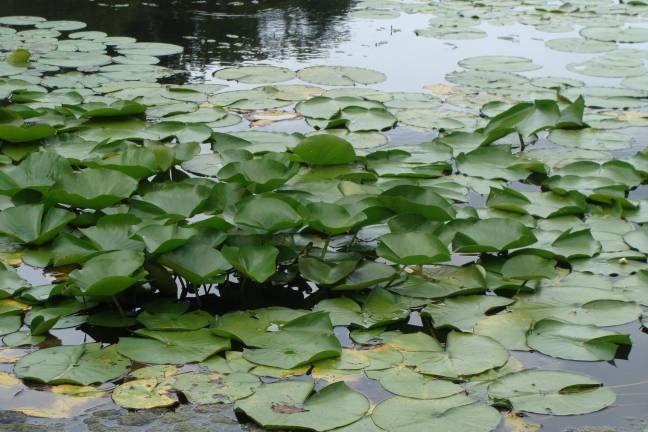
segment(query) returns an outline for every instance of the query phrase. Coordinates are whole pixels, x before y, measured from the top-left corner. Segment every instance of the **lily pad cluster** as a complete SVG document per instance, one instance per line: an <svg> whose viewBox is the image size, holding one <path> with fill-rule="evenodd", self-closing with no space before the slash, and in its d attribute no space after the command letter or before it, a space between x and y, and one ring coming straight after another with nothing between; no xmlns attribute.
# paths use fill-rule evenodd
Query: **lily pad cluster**
<svg viewBox="0 0 648 432"><path fill-rule="evenodd" d="M238 414L270 429L409 431L424 428L455 432L496 430L503 410L558 415L586 414L614 404L615 394L593 378L564 371L525 369L510 351L534 351L558 358L582 361L610 361L633 343L628 335L606 328L638 321L647 302L647 204L635 196L648 178L645 149L637 151L630 135L606 129L645 125L645 118L619 110L644 104L641 88L587 87L577 81L554 78L531 78L518 74L539 69L532 61L520 57L486 56L465 59L444 85L429 86L426 93L387 92L364 87L386 79L380 72L341 66L312 66L297 71L264 65L228 67L216 71L216 78L263 86L225 91L220 84L163 85L155 81L175 72L157 65L157 56L180 54L177 46L138 42L32 17L0 17L3 64L0 68L0 231L3 247L0 292L0 332L7 347L42 346L17 360L13 373L29 384L109 387L114 403L132 410L183 404L231 403ZM237 127L278 117L277 108L313 131L289 133ZM45 348L44 342L65 328L81 328L99 342ZM455 18L456 22L438 20L432 34L479 35L474 18ZM387 131L407 128L434 131L425 141L390 145ZM611 41L609 30L588 30L582 37L608 44L641 39L641 32L630 31ZM371 379L388 395L375 406L352 383ZM49 283L35 286L23 278L25 268L40 271ZM445 6L407 4L407 8L438 10ZM99 335L107 329L119 336L103 343ZM327 88L285 82L295 78ZM413 328L401 325L419 319L426 325ZM359 17L391 14L365 11ZM632 149L615 158L610 151Z"/></svg>

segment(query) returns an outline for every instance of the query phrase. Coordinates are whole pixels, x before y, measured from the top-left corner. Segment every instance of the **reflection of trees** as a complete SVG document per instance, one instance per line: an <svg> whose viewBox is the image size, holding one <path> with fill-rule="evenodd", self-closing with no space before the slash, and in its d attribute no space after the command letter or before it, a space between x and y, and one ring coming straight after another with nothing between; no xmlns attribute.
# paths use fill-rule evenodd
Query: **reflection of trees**
<svg viewBox="0 0 648 432"><path fill-rule="evenodd" d="M343 22L350 8L351 0L259 0L258 4L253 4L248 0L239 1L244 5L236 6L236 2L225 0L208 0L203 4L188 0L103 0L102 3L115 5L130 3L130 7L103 7L87 0L0 0L2 4L2 15L36 15L51 19L74 19L88 22L88 29L105 31L111 35L136 37L140 40L178 43L186 46L185 60L199 67L210 62L233 63L245 60L257 60L287 57L306 58L314 56L323 49L329 48L348 36L348 30ZM157 4L156 8L146 4Z"/></svg>

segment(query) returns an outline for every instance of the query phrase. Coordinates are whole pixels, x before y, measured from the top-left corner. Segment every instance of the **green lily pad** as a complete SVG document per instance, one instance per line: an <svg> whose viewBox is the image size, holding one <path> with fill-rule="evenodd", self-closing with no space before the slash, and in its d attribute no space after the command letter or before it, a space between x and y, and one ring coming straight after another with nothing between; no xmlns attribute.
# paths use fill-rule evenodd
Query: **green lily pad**
<svg viewBox="0 0 648 432"><path fill-rule="evenodd" d="M105 253L92 258L85 263L81 269L75 270L70 273L70 279L81 291L85 296L111 296L127 289L136 283L146 275L141 268L144 262L144 257L141 252L130 250L124 250Z"/></svg>
<svg viewBox="0 0 648 432"><path fill-rule="evenodd" d="M159 382L154 378L148 379L140 379L129 381L116 387L113 391L112 396L113 401L118 405L124 408L133 409L148 409L162 407L168 407L176 404L178 400L172 392L172 386L166 381Z"/></svg>
<svg viewBox="0 0 648 432"><path fill-rule="evenodd" d="M527 343L531 348L543 353L554 357L584 361L610 361L614 359L617 351L621 345L631 345L630 336L609 331L593 326L588 326L565 323L558 321L545 319L535 323L527 335Z"/></svg>
<svg viewBox="0 0 648 432"><path fill-rule="evenodd" d="M71 173L60 178L54 185L48 195L49 199L55 202L67 204L77 208L101 209L115 204L131 195L137 187L137 181L131 177L118 171L103 169L87 169L77 173Z"/></svg>
<svg viewBox="0 0 648 432"><path fill-rule="evenodd" d="M45 341L47 337L42 335L38 336L33 336L30 331L18 331L13 333L8 334L2 338L2 342L9 347L34 346L38 345Z"/></svg>
<svg viewBox="0 0 648 432"><path fill-rule="evenodd" d="M523 314L527 317L536 321L545 318L552 318L571 323L585 325L608 326L619 325L633 321L641 314L636 303L627 301L621 293L609 290L604 290L588 287L571 286L568 290L561 287L543 287L540 291L533 294L519 295L515 304L511 306L512 310Z"/></svg>
<svg viewBox="0 0 648 432"><path fill-rule="evenodd" d="M210 314L202 310L188 311L189 305L185 303L165 303L150 309L145 308L137 317L137 321L142 324L149 330L160 330L164 331L175 330L196 330L208 326L213 317Z"/></svg>
<svg viewBox="0 0 648 432"><path fill-rule="evenodd" d="M14 195L18 192L26 189L35 190L41 192L46 192L57 180L71 172L70 166L67 160L60 156L52 152L36 152L31 154L18 165L12 165L4 167L0 171L0 191L10 195Z"/></svg>
<svg viewBox="0 0 648 432"><path fill-rule="evenodd" d="M172 44L156 42L137 42L129 44L123 46L118 49L118 52L123 55L138 55L161 56L172 55L181 53L183 49L181 46Z"/></svg>
<svg viewBox="0 0 648 432"><path fill-rule="evenodd" d="M148 211L158 214L177 215L184 217L188 217L192 216L199 211L210 193L209 189L203 185L186 183L165 182L160 184L154 189L142 195L142 206Z"/></svg>
<svg viewBox="0 0 648 432"><path fill-rule="evenodd" d="M86 111L80 117L84 118L119 117L137 115L144 113L147 108L143 105L133 101L117 101L111 104L107 104L99 102L84 105L80 107Z"/></svg>
<svg viewBox="0 0 648 432"><path fill-rule="evenodd" d="M347 326L351 325L366 328L371 328L385 325L406 319L409 315L409 309L406 304L400 302L398 297L381 288L374 288L361 306L351 299L344 297L322 300L312 309L316 311L324 311L328 312L333 325L336 326Z"/></svg>
<svg viewBox="0 0 648 432"><path fill-rule="evenodd" d="M130 365L130 361L118 353L115 345L110 346L102 349L100 343L93 343L74 346L63 346L44 349L33 352L17 361L14 372L17 376L23 379L35 380L50 384L63 384L68 383L82 385L88 385L96 383L103 383L118 378L126 373Z"/></svg>
<svg viewBox="0 0 648 432"><path fill-rule="evenodd" d="M642 228L632 231L624 235L623 240L630 246L634 249L644 253L648 253L648 227L642 227Z"/></svg>
<svg viewBox="0 0 648 432"><path fill-rule="evenodd" d="M644 72L642 64L640 60L619 58L610 54L610 55L593 58L580 63L571 63L566 66L567 70L584 75L590 76L612 78L621 78L642 76Z"/></svg>
<svg viewBox="0 0 648 432"><path fill-rule="evenodd" d="M471 333L461 333L452 331L448 336L445 351L440 351L420 353L410 353L406 359L406 363L416 366L418 371L427 375L432 375L442 377L454 378L481 373L487 370L503 366L508 360L509 356L508 351L496 341L488 337L476 335Z"/></svg>
<svg viewBox="0 0 648 432"><path fill-rule="evenodd" d="M402 282L388 287L390 291L406 296L418 298L437 299L447 297L452 295L471 294L480 294L487 291L487 285L485 277L485 271L481 266L473 265L463 267L447 267L439 269L435 273L428 274L424 277L411 275Z"/></svg>
<svg viewBox="0 0 648 432"><path fill-rule="evenodd" d="M255 338L262 335L271 328L279 328L285 324L310 312L305 310L285 308L283 307L271 307L248 311L236 311L228 313L216 318L210 329L216 334L220 336L237 340L249 346Z"/></svg>
<svg viewBox="0 0 648 432"><path fill-rule="evenodd" d="M399 367L389 369L384 373L380 375L379 381L385 389L399 396L417 399L438 399L448 397L463 392L463 388L457 384L448 381L436 379L416 372L408 368Z"/></svg>
<svg viewBox="0 0 648 432"><path fill-rule="evenodd" d="M177 391L182 392L190 403L197 404L226 403L233 403L238 400L252 395L261 384L259 378L254 375L247 373L234 373L223 375L216 373L210 373L206 374L189 372L177 375L172 378L172 387Z"/></svg>
<svg viewBox="0 0 648 432"><path fill-rule="evenodd" d="M295 77L295 73L288 69L274 66L264 65L256 66L244 66L223 68L214 73L214 77L226 80L232 80L244 83L253 84L265 84L281 82L290 80Z"/></svg>
<svg viewBox="0 0 648 432"><path fill-rule="evenodd" d="M298 226L302 221L302 217L291 205L284 201L277 198L258 196L252 198L239 204L238 210L234 218L235 223L237 224L267 232L273 232Z"/></svg>
<svg viewBox="0 0 648 432"><path fill-rule="evenodd" d="M358 263L357 259L346 259L338 261L326 261L322 258L305 256L299 258L298 266L301 275L307 279L322 285L331 285L339 282L353 272Z"/></svg>
<svg viewBox="0 0 648 432"><path fill-rule="evenodd" d="M459 65L467 69L494 72L520 72L536 70L542 67L534 64L533 64L532 60L523 57L503 56L481 56L477 57L472 57L460 61Z"/></svg>
<svg viewBox="0 0 648 432"><path fill-rule="evenodd" d="M175 249L185 244L198 233L194 229L180 227L176 225L149 225L138 231L137 236L141 238L149 252L153 254L162 254Z"/></svg>
<svg viewBox="0 0 648 432"><path fill-rule="evenodd" d="M273 246L269 245L245 245L240 247L228 246L223 247L222 252L225 258L242 274L260 283L264 282L274 274L277 266L276 262L279 250Z"/></svg>
<svg viewBox="0 0 648 432"><path fill-rule="evenodd" d="M471 176L489 179L500 179L512 181L525 179L530 175L532 171L543 171L544 167L539 162L522 160L512 154L509 146L497 146L481 147L470 152L461 154L456 159L457 167L463 174Z"/></svg>
<svg viewBox="0 0 648 432"><path fill-rule="evenodd" d="M464 395L457 395L444 398L424 400L402 397L389 398L381 402L374 410L371 416L375 424L383 430L391 432L410 432L419 431L423 428L429 430L441 430L449 432L490 432L498 426L501 420L499 412L490 406L474 403L474 400Z"/></svg>
<svg viewBox="0 0 648 432"><path fill-rule="evenodd" d="M396 275L396 270L391 266L375 262L369 261L358 264L352 272L331 289L335 291L350 291L361 290L372 287L383 281L388 280Z"/></svg>
<svg viewBox="0 0 648 432"><path fill-rule="evenodd" d="M5 16L0 18L0 24L4 25L13 26L30 26L38 24L46 21L46 19L41 17L35 16Z"/></svg>
<svg viewBox="0 0 648 432"><path fill-rule="evenodd" d="M188 331L154 331L141 329L134 332L138 337L121 337L117 346L119 353L137 362L149 364L179 364L201 362L218 352L230 349L230 341L212 334L209 330L203 329Z"/></svg>
<svg viewBox="0 0 648 432"><path fill-rule="evenodd" d="M342 121L347 129L351 132L385 131L394 127L397 122L397 118L384 108L366 108L355 106L351 106L341 109L339 118L333 121Z"/></svg>
<svg viewBox="0 0 648 432"><path fill-rule="evenodd" d="M580 32L581 36L590 39L598 41L609 42L638 43L648 41L648 30L644 28L636 27L621 28L615 27L585 27Z"/></svg>
<svg viewBox="0 0 648 432"><path fill-rule="evenodd" d="M47 209L43 204L28 204L9 208L0 212L0 232L17 239L23 243L41 244L45 243L54 237L71 221L75 218L74 214L65 210L58 208L51 208Z"/></svg>
<svg viewBox="0 0 648 432"><path fill-rule="evenodd" d="M98 67L108 65L112 62L112 58L105 54L98 52L77 52L51 51L41 56L38 61L44 65L61 67L62 68L83 68Z"/></svg>
<svg viewBox="0 0 648 432"><path fill-rule="evenodd" d="M74 31L82 29L88 25L85 23L80 21L64 20L57 20L55 21L47 21L36 23L35 27L39 29L52 29L60 31Z"/></svg>
<svg viewBox="0 0 648 432"><path fill-rule="evenodd" d="M276 189L285 183L296 174L298 169L296 165L287 165L281 162L269 159L250 159L225 164L221 169L217 171L218 177L225 181L243 184L249 189L259 193L267 192ZM220 165L225 163L221 159Z"/></svg>
<svg viewBox="0 0 648 432"><path fill-rule="evenodd" d="M348 208L337 204L321 203L311 203L306 208L308 213L307 220L308 225L314 229L330 236L337 235L347 232L358 226L366 220L366 216L363 212L351 213Z"/></svg>
<svg viewBox="0 0 648 432"><path fill-rule="evenodd" d="M0 124L0 140L6 141L12 143L21 143L40 140L46 138L56 135L56 129L49 125L45 124L36 124L27 126L23 125L20 126L8 124Z"/></svg>
<svg viewBox="0 0 648 432"><path fill-rule="evenodd" d="M409 185L400 185L389 189L379 195L380 200L388 208L398 214L414 214L423 216L427 219L444 221L449 220L455 217L456 212L451 203L432 189Z"/></svg>
<svg viewBox="0 0 648 432"><path fill-rule="evenodd" d="M525 370L517 373L510 374L498 379L488 387L488 394L495 402L505 404L517 411L523 411L541 414L562 415L578 415L598 411L614 403L616 396L613 391L603 387L601 383L589 377L568 372L544 370Z"/></svg>
<svg viewBox="0 0 648 432"><path fill-rule="evenodd" d="M464 253L475 253L498 252L518 248L532 244L537 240L532 230L519 222L508 219L489 219L481 220L465 228L459 230L455 235L453 241L453 248L455 252Z"/></svg>
<svg viewBox="0 0 648 432"><path fill-rule="evenodd" d="M334 334L331 322L326 312L314 312L291 320L275 331L268 331L250 339L248 345L258 348L244 350L243 357L250 362L262 365L286 369L291 369L323 359L340 356L341 346Z"/></svg>
<svg viewBox="0 0 648 432"><path fill-rule="evenodd" d="M468 332L473 331L475 326L489 311L506 306L515 301L504 297L492 296L480 296L472 295L470 296L462 296L445 299L443 303L435 304L430 304L423 309L422 314L428 316L432 319L434 326L438 328L445 327L450 327L461 331Z"/></svg>
<svg viewBox="0 0 648 432"><path fill-rule="evenodd" d="M261 386L251 397L238 401L235 406L236 410L244 413L265 428L274 428L305 429L319 431L325 431L350 424L362 418L369 409L369 401L361 394L350 389L343 383L336 383L328 386L313 395L314 383L306 381L284 381Z"/></svg>
<svg viewBox="0 0 648 432"><path fill-rule="evenodd" d="M517 255L507 260L502 267L502 274L505 278L521 280L525 280L550 279L554 277L556 273L555 267L556 263L554 260L550 260L534 255Z"/></svg>
<svg viewBox="0 0 648 432"><path fill-rule="evenodd" d="M416 265L431 264L439 262L449 261L450 257L447 247L436 237L430 233L418 232L408 232L410 233L388 234L380 237L380 241L376 251L378 255L395 263L407 265Z"/></svg>
<svg viewBox="0 0 648 432"><path fill-rule="evenodd" d="M367 84L372 84L381 82L385 80L386 76L380 72L369 69L355 67L333 66L315 66L308 67L297 72L297 77L304 81L317 84L330 85L344 85Z"/></svg>
<svg viewBox="0 0 648 432"><path fill-rule="evenodd" d="M165 254L158 259L160 263L170 268L180 275L194 284L199 285L206 283L211 283L219 279L220 275L232 267L220 251L206 244L194 243L189 243L181 247Z"/></svg>
<svg viewBox="0 0 648 432"><path fill-rule="evenodd" d="M567 38L552 39L545 42L546 46L552 49L563 52L588 53L595 53L608 52L613 50L617 47L615 43L581 38L579 37L565 37Z"/></svg>
<svg viewBox="0 0 648 432"><path fill-rule="evenodd" d="M7 315L5 316L0 316L0 336L4 336L18 331L22 326L22 321L20 316L14 315ZM10 345L6 343L6 341L5 344Z"/></svg>
<svg viewBox="0 0 648 432"><path fill-rule="evenodd" d="M322 134L320 135L312 135L302 140L297 146L293 148L293 152L302 160L309 165L335 165L353 163L356 159L356 155L352 145L348 141L330 134Z"/></svg>

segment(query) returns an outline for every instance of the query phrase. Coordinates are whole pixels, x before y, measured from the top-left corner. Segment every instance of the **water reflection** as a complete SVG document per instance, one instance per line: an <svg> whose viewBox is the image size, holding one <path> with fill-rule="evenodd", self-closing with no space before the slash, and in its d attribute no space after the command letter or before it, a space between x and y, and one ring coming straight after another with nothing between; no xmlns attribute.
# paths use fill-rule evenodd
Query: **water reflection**
<svg viewBox="0 0 648 432"><path fill-rule="evenodd" d="M273 60L290 58L300 60L315 58L350 37L347 19L351 6L351 0L265 0L240 2L236 1L155 0L32 0L2 0L2 15L36 15L50 19L80 20L89 23L88 29L103 31L111 35L132 36L144 41L155 41L175 43L185 46L185 55L174 65L185 69L202 69L205 65L216 63L228 64L246 61Z"/></svg>

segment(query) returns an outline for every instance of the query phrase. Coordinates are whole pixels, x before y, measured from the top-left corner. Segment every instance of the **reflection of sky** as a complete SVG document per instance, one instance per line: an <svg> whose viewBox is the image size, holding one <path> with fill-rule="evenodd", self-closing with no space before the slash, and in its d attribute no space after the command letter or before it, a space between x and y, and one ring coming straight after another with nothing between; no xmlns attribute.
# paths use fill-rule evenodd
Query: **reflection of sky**
<svg viewBox="0 0 648 432"><path fill-rule="evenodd" d="M353 18L344 24L349 27L350 37L331 47L322 50L316 54L318 58L304 60L294 57L272 59L272 52L280 52L275 40L260 38L270 57L264 62L296 69L306 66L323 64L334 65L362 66L379 70L387 75L387 81L371 87L396 91L421 91L423 85L442 82L446 73L459 69L457 62L468 57L483 55L511 55L528 57L544 68L523 74L527 76L557 76L578 79L590 85L616 85L621 80L584 76L568 71L565 67L568 63L581 62L600 54L589 54L569 53L552 50L544 46L544 40L578 36L578 30L567 33L549 33L537 31L534 27L520 24L497 26L484 24L480 27L488 33L488 38L450 41L416 36L413 30L425 28L430 16L402 14L397 20L373 20ZM212 72L222 67L218 61L212 61L203 76L209 78ZM647 44L624 44L629 48L640 48ZM499 38L513 36L515 41Z"/></svg>

